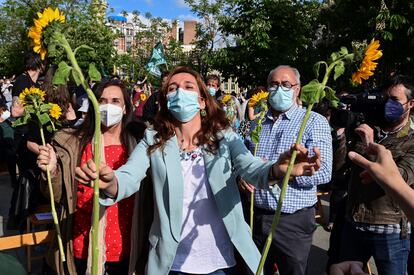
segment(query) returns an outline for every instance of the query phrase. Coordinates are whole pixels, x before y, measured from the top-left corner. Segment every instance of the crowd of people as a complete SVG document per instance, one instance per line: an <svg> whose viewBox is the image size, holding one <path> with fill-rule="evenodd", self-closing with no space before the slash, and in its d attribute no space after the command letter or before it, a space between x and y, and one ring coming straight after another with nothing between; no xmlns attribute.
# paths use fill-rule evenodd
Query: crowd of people
<svg viewBox="0 0 414 275"><path fill-rule="evenodd" d="M414 181L414 124L411 115L414 104L414 82L408 76L394 75L382 87L383 103L375 124L368 117L351 126L333 124L334 110L327 101L322 102L312 111L300 144L293 146L306 111L300 100L301 82L299 70L285 64L278 66L269 72L267 83L240 94L232 94L221 90L220 76L208 75L204 80L199 73L187 67L178 67L162 74L160 87L156 89L146 78L129 87L116 76L90 85L100 105L102 138L101 166L98 172L93 161L94 112L83 88L51 84L56 67L45 65L38 55L30 53L27 57L25 71L16 78L2 80L0 110L1 156L5 156L14 190L9 213L8 227L23 230L22 218L34 212L39 205L48 203L46 169L50 170L67 262L61 261L56 241L50 244L46 271L50 274L88 274L91 269L90 239L93 189L90 182L100 178L100 248L99 262L105 274L251 274L256 272L261 254L273 221L281 190L281 184L293 151L297 151L298 155L289 181L280 219L264 267L264 274L306 274L313 235L316 229L315 210L318 188L331 190L330 217L326 229L331 231L328 263L326 269L328 274L364 274L368 260L373 257L379 274L414 274L414 261L411 257L411 224L414 214L412 185ZM24 114L24 107L19 100L19 93L29 87L38 87L45 91L47 100L62 107L61 125L59 130L46 136L47 146L42 146L36 123L11 128L12 121ZM268 111L263 117L258 143L249 136L260 118L257 108L248 104L251 97L263 91L268 92ZM248 204L254 197L253 232L247 224L250 210ZM352 105L341 104L347 113L352 113Z"/></svg>

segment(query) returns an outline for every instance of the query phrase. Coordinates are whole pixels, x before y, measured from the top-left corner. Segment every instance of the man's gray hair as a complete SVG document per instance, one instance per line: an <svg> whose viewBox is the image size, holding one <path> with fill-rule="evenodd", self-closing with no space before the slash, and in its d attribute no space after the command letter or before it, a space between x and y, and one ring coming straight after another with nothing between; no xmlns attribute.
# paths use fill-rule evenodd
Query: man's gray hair
<svg viewBox="0 0 414 275"><path fill-rule="evenodd" d="M300 87L300 75L299 71L295 68L287 65L280 65L278 66L272 70L270 72L267 79L267 84L269 85L271 81L273 74L277 72L280 69L291 69L294 73L296 77L296 82ZM291 83L294 84L296 83Z"/></svg>

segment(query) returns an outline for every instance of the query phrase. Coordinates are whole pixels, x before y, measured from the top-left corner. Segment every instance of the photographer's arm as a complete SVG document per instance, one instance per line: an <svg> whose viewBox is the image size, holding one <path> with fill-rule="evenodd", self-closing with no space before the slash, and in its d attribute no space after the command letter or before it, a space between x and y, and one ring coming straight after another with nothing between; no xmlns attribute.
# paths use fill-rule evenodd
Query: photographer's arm
<svg viewBox="0 0 414 275"><path fill-rule="evenodd" d="M349 157L352 161L366 170L364 173L368 173L375 181L381 185L388 195L390 195L400 206L411 222L414 223L414 191L404 180L396 164L393 159L391 152L381 145L373 143L368 146L368 153L378 156L375 162L373 162L368 160L359 154L354 152L348 153Z"/></svg>

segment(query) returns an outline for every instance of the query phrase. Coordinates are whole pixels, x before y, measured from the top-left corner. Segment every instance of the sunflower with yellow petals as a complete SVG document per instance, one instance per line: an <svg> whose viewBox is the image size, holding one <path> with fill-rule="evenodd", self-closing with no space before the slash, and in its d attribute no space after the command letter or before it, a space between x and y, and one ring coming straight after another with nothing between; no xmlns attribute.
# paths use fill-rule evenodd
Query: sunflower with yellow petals
<svg viewBox="0 0 414 275"><path fill-rule="evenodd" d="M33 99L29 99L29 97L36 97L42 101L44 101L45 97L45 92L40 89L33 87L29 88L27 88L22 91L19 96L19 97L20 104L21 102L23 106L27 105L30 100L34 100Z"/></svg>
<svg viewBox="0 0 414 275"><path fill-rule="evenodd" d="M140 96L140 100L142 101L146 101L147 99L147 95L145 93L141 93Z"/></svg>
<svg viewBox="0 0 414 275"><path fill-rule="evenodd" d="M259 90L261 91L252 96L250 100L249 101L248 106L250 107L254 107L259 103L264 101L265 102L266 102L268 97L269 93L262 90Z"/></svg>
<svg viewBox="0 0 414 275"><path fill-rule="evenodd" d="M355 83L362 84L362 79L366 80L373 75L378 63L373 61L379 60L378 59L383 55L381 50L379 50L380 44L378 40L373 39L369 45L367 47L364 54L364 57L359 68L356 72L352 74L352 81Z"/></svg>
<svg viewBox="0 0 414 275"><path fill-rule="evenodd" d="M53 118L57 120L59 119L62 114L62 110L60 106L56 104L52 103L50 103L51 107L49 111L49 115Z"/></svg>
<svg viewBox="0 0 414 275"><path fill-rule="evenodd" d="M221 101L222 104L225 105L230 101L232 97L230 96L232 95L224 95Z"/></svg>
<svg viewBox="0 0 414 275"><path fill-rule="evenodd" d="M47 53L47 49L43 46L44 34L46 28L54 22L58 22L63 23L65 22L65 16L57 9L59 8L53 9L48 7L41 13L37 13L38 19L34 19L34 25L29 30L28 36L33 40L33 51L41 55L40 56L43 61Z"/></svg>

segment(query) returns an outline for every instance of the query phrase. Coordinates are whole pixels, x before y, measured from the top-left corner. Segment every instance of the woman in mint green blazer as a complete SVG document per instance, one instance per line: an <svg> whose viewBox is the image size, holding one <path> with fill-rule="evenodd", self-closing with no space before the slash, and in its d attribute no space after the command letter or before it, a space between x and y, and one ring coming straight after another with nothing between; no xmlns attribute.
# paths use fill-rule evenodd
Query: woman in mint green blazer
<svg viewBox="0 0 414 275"><path fill-rule="evenodd" d="M149 236L150 245L146 273L151 275L176 274L235 274L234 248L236 249L252 272L256 271L260 258L260 254L251 238L249 228L244 219L236 179L237 174L261 188L269 188L269 181L282 178L286 169L289 156L289 151L276 163L264 162L260 159L252 156L238 135L232 131L223 111L218 106L208 92L199 74L187 67L178 67L169 76L160 93L159 102L161 107L153 129L148 129L143 139L137 146L126 164L114 172L108 166L102 165L98 174L101 180L100 187L104 196L101 200L101 204L110 205L130 196L139 190L141 181L150 167L153 181L154 201L154 217ZM308 159L306 149L297 147L299 157L293 172L293 176L312 175L319 167L320 158L319 151L315 150L316 156ZM93 161L89 160L84 166L77 168L77 177L80 182L87 184L98 176Z"/></svg>

